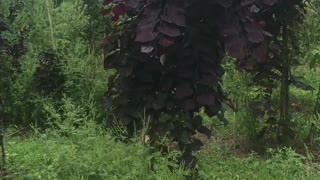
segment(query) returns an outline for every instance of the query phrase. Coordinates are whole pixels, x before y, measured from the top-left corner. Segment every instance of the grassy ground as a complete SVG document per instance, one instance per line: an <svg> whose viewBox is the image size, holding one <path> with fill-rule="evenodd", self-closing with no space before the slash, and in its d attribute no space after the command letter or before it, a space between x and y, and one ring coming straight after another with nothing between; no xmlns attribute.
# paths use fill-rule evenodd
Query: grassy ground
<svg viewBox="0 0 320 180"><path fill-rule="evenodd" d="M173 152L165 158L157 154L150 154L148 146L139 142L132 144L127 144L117 143L107 134L102 131L97 131L96 125L92 123L80 129L69 131L69 133L63 136L59 135L61 131L53 130L43 134L36 132L24 139L16 137L7 138L6 144L8 176L8 179L89 179L97 180L102 179L168 179L183 179L189 172L178 166L174 167L173 171L169 171L168 167L171 163L167 159L176 157L177 153ZM199 159L198 167L200 176L204 179L313 179L317 179L320 174L320 165L309 162L306 158L296 153L291 149L271 150L263 157L253 153L245 154L236 154L230 144L225 143L217 138L215 141L211 141L205 148L196 155ZM157 162L153 170L151 170L151 161Z"/></svg>
<svg viewBox="0 0 320 180"><path fill-rule="evenodd" d="M105 179L162 179L175 180L182 179L191 172L179 166L168 160L176 158L179 152L173 152L164 157L157 153L150 153L151 148L147 145L142 143L141 138L137 137L135 143L127 144L116 142L109 133L94 122L95 115L90 116L82 111L79 105L72 106L72 102L67 100L68 121L59 124L59 129L51 129L44 133L40 133L37 129L28 135L19 136L16 129L7 130L5 146L7 157L7 179L64 179L68 180L81 179L90 179L94 180ZM231 123L226 127L217 120L206 117L204 122L214 131L214 137L210 139L199 137L207 144L195 155L199 158L197 167L199 176L204 179L291 179L319 179L320 172L319 151L315 150L318 145L305 145L304 140L307 135L311 122L320 122L311 115L316 97L316 92L306 92L292 87L291 91L293 114L293 120L296 125L296 143L302 145L294 150L290 148L269 149L262 155L252 151L255 144L249 139L250 133L243 133L249 130L243 128L247 121L244 112L227 112L226 117ZM308 72L304 70L297 72L305 77L305 81L317 88L319 72ZM82 126L76 129L72 124L76 122L87 122ZM172 171L167 167L173 166ZM156 166L151 166L153 161Z"/></svg>
<svg viewBox="0 0 320 180"><path fill-rule="evenodd" d="M149 154L149 148L140 143L130 144L115 143L110 136L102 131L97 131L95 127L91 126L86 126L64 136L58 135L62 132L55 131L51 131L44 134L40 134L36 133L25 139L17 138L12 138L6 143L8 164L8 177L14 179L90 179L94 180L103 179L180 179L184 173L183 168L177 167L172 173L167 169L168 161L165 157L161 157L160 154ZM150 163L152 159L158 161L154 171L150 171Z"/></svg>

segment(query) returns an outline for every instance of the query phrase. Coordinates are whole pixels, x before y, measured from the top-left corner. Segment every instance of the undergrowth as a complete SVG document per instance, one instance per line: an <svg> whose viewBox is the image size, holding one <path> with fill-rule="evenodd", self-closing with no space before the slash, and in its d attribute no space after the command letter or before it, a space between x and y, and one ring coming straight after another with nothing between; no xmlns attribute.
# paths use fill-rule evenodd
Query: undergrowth
<svg viewBox="0 0 320 180"><path fill-rule="evenodd" d="M179 154L175 150L164 156L157 152L151 151L151 147L143 142L140 137L134 137L133 143L126 144L118 142L110 135L111 131L104 128L96 123L95 119L98 115L92 111L86 112L81 105L78 105L69 98L63 98L62 115L54 110L49 103L45 105L48 116L47 118L56 121L44 134L35 127L31 134L22 136L18 136L14 128L9 129L6 134L7 170L7 179L92 179L96 180L103 179L185 179L186 175L190 174L192 170L185 170L182 165L178 165L174 163ZM204 179L317 179L320 174L320 168L319 164L313 163L308 158L296 153L292 148L284 148L276 150L269 149L266 154L262 156L253 152L238 154L234 153L232 143L219 139L226 130L216 129L215 139L209 142L201 151L196 154L199 160L197 167L199 176ZM89 108L94 109L94 103L90 103Z"/></svg>
<svg viewBox="0 0 320 180"><path fill-rule="evenodd" d="M159 153L151 153L149 146L138 140L134 143L130 144L125 144L117 142L104 130L91 119L86 119L85 123L80 126L76 129L71 125L75 122L65 121L57 127L50 129L45 133L41 133L36 130L28 138L14 137L7 137L6 147L8 164L7 179L92 179L96 180L103 179L162 179L183 180L186 175L190 174L190 170L186 170L181 166L176 165L173 161L180 153L172 151L169 155L164 156ZM288 148L276 150L269 150L265 156L260 156L254 153L238 155L233 153L230 145L220 141L209 142L206 148L201 151L196 155L199 159L197 170L200 177L204 179L308 179L317 179L320 174L320 166L307 161L305 157L296 153L292 149ZM75 117L74 121L81 120Z"/></svg>

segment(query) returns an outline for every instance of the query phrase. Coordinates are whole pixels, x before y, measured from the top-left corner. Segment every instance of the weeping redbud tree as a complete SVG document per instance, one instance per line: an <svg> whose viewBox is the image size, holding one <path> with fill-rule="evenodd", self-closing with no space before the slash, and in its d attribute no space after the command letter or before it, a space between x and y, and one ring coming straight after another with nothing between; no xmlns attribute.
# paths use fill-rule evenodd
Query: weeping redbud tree
<svg viewBox="0 0 320 180"><path fill-rule="evenodd" d="M106 56L104 65L106 69L116 69L117 73L109 79L109 88L106 94L106 100L107 106L119 122L127 127L128 133L132 134L144 126L143 117L148 117L149 128L147 133L154 144L164 137L169 138L172 142L176 142L183 153L183 159L187 164L192 161L192 153L201 147L202 142L193 137L198 132L211 137L211 131L202 125L202 118L194 115L201 108L205 108L205 112L210 116L218 115L223 121L223 111L222 104L225 98L221 85L224 71L221 65L223 59L226 54L237 59L238 67L253 73L258 73L264 65L274 61L274 57L281 56L282 49L287 48L285 35L288 27L282 19L290 18L290 13L303 1L272 0L152 0L105 0L106 9L101 14L110 16L115 23L115 33L109 36L108 41L105 46ZM288 56L284 55L278 60L286 63ZM284 64L279 65L281 70L288 69ZM269 76L263 77L269 81ZM271 70L275 67L271 65ZM282 77L287 78L286 74Z"/></svg>

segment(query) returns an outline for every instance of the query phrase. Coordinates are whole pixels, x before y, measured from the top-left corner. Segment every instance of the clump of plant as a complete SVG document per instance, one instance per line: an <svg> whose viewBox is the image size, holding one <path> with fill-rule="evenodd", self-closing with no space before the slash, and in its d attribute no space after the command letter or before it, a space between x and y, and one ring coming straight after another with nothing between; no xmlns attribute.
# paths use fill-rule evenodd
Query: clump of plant
<svg viewBox="0 0 320 180"><path fill-rule="evenodd" d="M63 72L62 65L62 57L54 50L48 49L39 54L39 56L37 59L39 62L38 66L35 71L31 82L28 88L25 93L25 101L27 101L28 107L26 107L29 112L26 112L27 114L28 123L36 123L40 127L44 128L47 122L46 116L46 112L43 106L45 104L43 103L52 102L57 111L59 108L59 103L64 94L64 90L65 76ZM29 120L33 119L33 121Z"/></svg>

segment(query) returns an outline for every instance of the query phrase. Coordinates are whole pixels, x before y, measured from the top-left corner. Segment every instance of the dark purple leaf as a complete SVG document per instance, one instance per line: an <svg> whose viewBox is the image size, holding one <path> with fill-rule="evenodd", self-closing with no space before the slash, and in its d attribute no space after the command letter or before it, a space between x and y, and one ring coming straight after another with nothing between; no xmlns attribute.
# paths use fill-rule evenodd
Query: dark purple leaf
<svg viewBox="0 0 320 180"><path fill-rule="evenodd" d="M153 19L157 19L161 10L161 7L155 3L150 3L152 4L148 4L144 9L142 18L149 18L147 17L151 18L152 17Z"/></svg>
<svg viewBox="0 0 320 180"><path fill-rule="evenodd" d="M158 27L158 31L170 37L177 37L181 35L180 29L175 25L171 24L169 24L164 22Z"/></svg>
<svg viewBox="0 0 320 180"><path fill-rule="evenodd" d="M237 42L233 44L228 44L226 48L228 55L237 59L242 59L246 57L247 56L247 52L246 47L245 45L240 43L241 42L237 43Z"/></svg>
<svg viewBox="0 0 320 180"><path fill-rule="evenodd" d="M247 55L247 51L246 46L244 40L244 39L236 37L227 37L224 42L225 48L229 56L239 59L242 59L246 57Z"/></svg>
<svg viewBox="0 0 320 180"><path fill-rule="evenodd" d="M216 66L212 64L205 63L201 63L203 64L200 64L199 68L201 72L207 73L210 74L215 74Z"/></svg>
<svg viewBox="0 0 320 180"><path fill-rule="evenodd" d="M222 27L218 28L220 29L219 32L220 30L220 34L222 37L233 36L239 35L240 30L240 26L237 24L230 22L228 23L220 26Z"/></svg>
<svg viewBox="0 0 320 180"><path fill-rule="evenodd" d="M247 6L252 4L256 2L256 0L242 0L241 2L241 6Z"/></svg>
<svg viewBox="0 0 320 180"><path fill-rule="evenodd" d="M161 71L161 64L157 61L151 61L153 62L146 63L144 66L144 70L148 71L153 72Z"/></svg>
<svg viewBox="0 0 320 180"><path fill-rule="evenodd" d="M182 15L170 16L166 16L162 15L161 18L164 21L168 23L171 23L176 25L180 27L185 27L186 25L185 20L185 16L181 14Z"/></svg>
<svg viewBox="0 0 320 180"><path fill-rule="evenodd" d="M104 68L106 69L110 69L115 68L115 66L114 59L117 58L118 54L114 53L113 54L107 55L104 60Z"/></svg>
<svg viewBox="0 0 320 180"><path fill-rule="evenodd" d="M179 67L178 70L178 76L182 78L192 78L194 75L193 70L191 68L183 67Z"/></svg>
<svg viewBox="0 0 320 180"><path fill-rule="evenodd" d="M258 48L253 49L252 53L252 57L253 57L259 61L262 62L266 60L267 56L268 49L266 45L264 44L261 45L257 47Z"/></svg>
<svg viewBox="0 0 320 180"><path fill-rule="evenodd" d="M160 37L159 43L162 47L166 48L172 45L172 43L173 45L175 41L172 39L168 37L162 37L161 39Z"/></svg>
<svg viewBox="0 0 320 180"><path fill-rule="evenodd" d="M114 6L113 12L115 16L120 16L125 15L127 11L126 6L122 3L118 4L115 8Z"/></svg>
<svg viewBox="0 0 320 180"><path fill-rule="evenodd" d="M147 82L145 83L149 82L152 82L154 79L150 74L144 71L137 71L137 73L135 73L135 75L137 79L138 80L142 82Z"/></svg>
<svg viewBox="0 0 320 180"><path fill-rule="evenodd" d="M171 91L173 87L173 81L174 80L170 79L168 80L167 80L161 83L161 90L167 92Z"/></svg>
<svg viewBox="0 0 320 180"><path fill-rule="evenodd" d="M146 24L144 25L140 24L139 23L137 27L135 41L138 42L147 42L151 41L155 39L157 35L158 34L154 32L154 30L156 23L149 23L151 24Z"/></svg>
<svg viewBox="0 0 320 180"><path fill-rule="evenodd" d="M215 3L216 3L223 7L228 8L226 7L231 7L233 2L232 0L216 0Z"/></svg>
<svg viewBox="0 0 320 180"><path fill-rule="evenodd" d="M252 23L248 24L245 26L245 29L248 33L253 32L261 32L262 31L261 28L256 25Z"/></svg>
<svg viewBox="0 0 320 180"><path fill-rule="evenodd" d="M190 96L193 94L193 88L191 87L192 86L186 83L183 84L181 84L176 87L175 96L177 98L182 98Z"/></svg>
<svg viewBox="0 0 320 180"><path fill-rule="evenodd" d="M186 111L191 111L195 109L196 107L196 102L192 99L187 99L189 100L185 100L183 103L183 109Z"/></svg>
<svg viewBox="0 0 320 180"><path fill-rule="evenodd" d="M247 35L249 41L255 43L260 43L264 41L264 36L263 32L249 32Z"/></svg>
<svg viewBox="0 0 320 180"><path fill-rule="evenodd" d="M218 80L217 76L213 75L204 75L200 78L199 83L210 87L216 86L218 82Z"/></svg>
<svg viewBox="0 0 320 180"><path fill-rule="evenodd" d="M114 1L112 0L104 0L102 4L105 6L108 5Z"/></svg>
<svg viewBox="0 0 320 180"><path fill-rule="evenodd" d="M127 8L129 9L133 9L137 8L137 7L139 4L141 0L128 0L126 3Z"/></svg>
<svg viewBox="0 0 320 180"><path fill-rule="evenodd" d="M218 115L222 108L221 105L217 104L213 104L215 105L206 106L205 109L205 113L210 117L212 117ZM223 95L220 96L223 97Z"/></svg>
<svg viewBox="0 0 320 180"><path fill-rule="evenodd" d="M127 67L125 67L119 68L118 73L122 76L127 77L131 75L133 71L133 67L131 66Z"/></svg>
<svg viewBox="0 0 320 180"><path fill-rule="evenodd" d="M209 94L203 94L197 97L197 101L202 105L214 105L215 103L215 99L216 99L213 95Z"/></svg>
<svg viewBox="0 0 320 180"><path fill-rule="evenodd" d="M279 0L262 0L262 2L266 5L272 6L273 5L279 2L277 1Z"/></svg>
<svg viewBox="0 0 320 180"><path fill-rule="evenodd" d="M177 1L168 1L167 5L165 7L163 15L161 16L162 20L163 20L169 23L172 23L180 27L185 27L186 25L185 18L184 5L184 1L180 1L180 3Z"/></svg>

